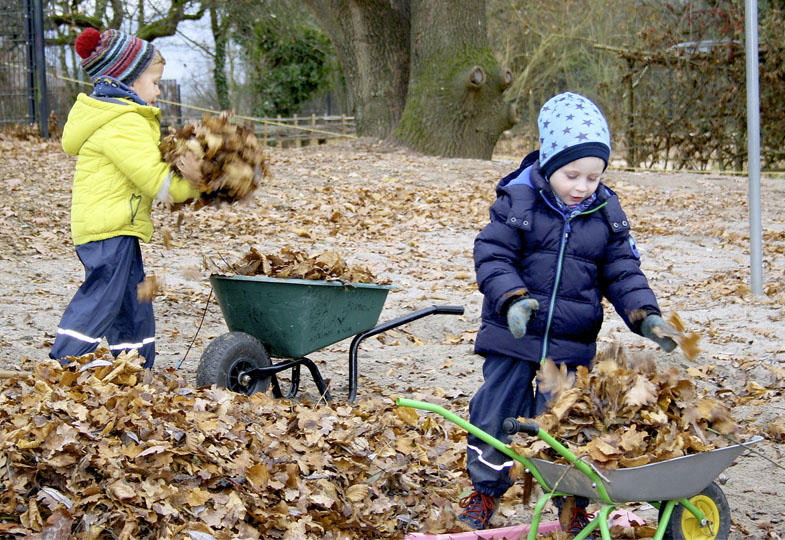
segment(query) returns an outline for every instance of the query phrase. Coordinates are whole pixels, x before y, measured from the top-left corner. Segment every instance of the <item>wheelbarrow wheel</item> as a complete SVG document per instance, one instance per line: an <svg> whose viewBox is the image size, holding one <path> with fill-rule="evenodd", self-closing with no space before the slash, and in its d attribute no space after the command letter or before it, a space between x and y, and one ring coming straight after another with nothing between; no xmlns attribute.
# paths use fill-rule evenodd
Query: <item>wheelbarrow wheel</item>
<svg viewBox="0 0 785 540"><path fill-rule="evenodd" d="M662 540L724 540L728 538L731 523L729 506L722 490L716 483L712 482L706 489L688 499L694 505L703 512L709 524L703 527L693 514L683 506L679 504L675 505ZM664 502L660 509L660 519L663 515Z"/></svg>
<svg viewBox="0 0 785 540"><path fill-rule="evenodd" d="M271 361L262 344L255 338L247 333L239 332L228 332L214 339L205 350L202 355L197 369L196 382L197 386L205 386L214 385L226 388L235 392L250 395L256 392L265 392L270 386L270 377L260 378L250 377L246 374L251 370L270 366Z"/></svg>

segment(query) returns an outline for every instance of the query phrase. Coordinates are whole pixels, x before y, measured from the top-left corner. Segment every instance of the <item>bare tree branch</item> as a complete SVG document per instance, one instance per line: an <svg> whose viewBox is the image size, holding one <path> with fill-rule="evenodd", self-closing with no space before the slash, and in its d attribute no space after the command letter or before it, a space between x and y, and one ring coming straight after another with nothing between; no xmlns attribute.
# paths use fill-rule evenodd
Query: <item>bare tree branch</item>
<svg viewBox="0 0 785 540"><path fill-rule="evenodd" d="M185 10L191 2L188 0L173 0L167 13L164 17L150 22L139 28L136 33L137 37L150 41L160 37L171 36L175 34L179 23L185 20L200 20L204 14L207 8L206 4L201 3L197 12L193 14L186 13Z"/></svg>

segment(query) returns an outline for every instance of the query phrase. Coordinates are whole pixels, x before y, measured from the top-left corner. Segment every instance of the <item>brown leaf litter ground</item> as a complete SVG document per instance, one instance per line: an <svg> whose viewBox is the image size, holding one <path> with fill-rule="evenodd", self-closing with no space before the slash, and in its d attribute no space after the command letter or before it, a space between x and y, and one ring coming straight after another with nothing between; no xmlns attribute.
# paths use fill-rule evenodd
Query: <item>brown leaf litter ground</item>
<svg viewBox="0 0 785 540"><path fill-rule="evenodd" d="M388 297L380 320L387 320L433 304L463 305L464 316L433 315L365 342L359 356L359 401L401 395L439 401L466 418L468 401L481 382L481 359L472 354L472 340L479 324L481 297L473 280L472 240L484 223L497 179L516 167L521 155L499 155L489 161L427 157L374 141L363 140L297 149L270 149L271 175L247 204L172 213L162 208L153 211L158 233L143 249L147 271L165 280L164 294L155 300L158 354L154 371L161 374L181 362L177 376L193 382L200 355L211 339L227 331L218 307L211 301L204 316L211 272L224 272L252 248L272 254L288 248L313 254L333 250L351 265L362 266L398 287ZM689 362L679 353L666 354L626 330L616 314L608 314L599 340L605 347L619 341L631 351L648 351L662 367L675 366L689 375L704 392L729 404L736 421L770 438L755 448L782 465L781 444L773 441L785 414L785 215L782 210L785 180L767 178L762 181L764 296L754 297L749 292L749 237L746 178L694 173L662 173L609 170L605 181L618 193L632 223L645 270L665 312L677 311L689 331L701 334L701 353ZM1 136L0 149L0 272L3 293L0 352L6 369L46 360L61 313L84 276L69 237L69 186L74 163L55 142ZM745 455L724 472L724 490L733 513L732 540L785 536L785 471L755 453ZM345 402L348 383L348 340L309 355L321 368L338 405ZM519 503L520 490L512 489L492 523L499 526L526 522L531 508ZM316 402L315 387L305 374L300 398ZM652 515L651 508L632 508L645 518ZM469 481L462 475L456 485L466 490Z"/></svg>

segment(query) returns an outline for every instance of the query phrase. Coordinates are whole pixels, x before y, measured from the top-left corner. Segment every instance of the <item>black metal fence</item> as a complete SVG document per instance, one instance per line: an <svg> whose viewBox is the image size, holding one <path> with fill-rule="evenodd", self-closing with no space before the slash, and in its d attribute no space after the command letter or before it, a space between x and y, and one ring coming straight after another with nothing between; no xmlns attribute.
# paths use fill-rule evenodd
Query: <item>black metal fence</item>
<svg viewBox="0 0 785 540"><path fill-rule="evenodd" d="M42 136L59 136L69 110L80 92L91 93L92 86L78 67L74 68L75 59L72 48L68 50L61 45L45 47L45 38L57 38L56 29L45 25L45 9L43 0L0 0L0 127L15 125L37 125ZM331 138L354 137L355 125L353 116L331 115L325 116L313 114L290 118L242 118L256 125L256 133L267 145L284 147L320 144ZM212 110L181 104L180 84L175 80L166 79L160 81L161 95L157 104L161 110L162 128L179 127L186 121L200 118L204 112L219 113Z"/></svg>
<svg viewBox="0 0 785 540"><path fill-rule="evenodd" d="M0 5L0 82L0 124L38 124L41 135L48 136L49 110L45 61L42 0L1 0Z"/></svg>
<svg viewBox="0 0 785 540"><path fill-rule="evenodd" d="M161 126L166 127L170 126L177 127L183 125L183 111L181 105L180 85L173 79L162 79L159 84L161 94L157 105L161 112Z"/></svg>
<svg viewBox="0 0 785 540"><path fill-rule="evenodd" d="M78 92L91 92L91 86L87 81L70 78L55 66L62 66L63 59L59 48L45 48L45 33L43 0L0 0L0 127L15 125L37 125L42 136L58 136ZM175 104L161 104L163 125L178 125L182 123L182 112L180 106L180 86L175 80L161 80L162 98Z"/></svg>

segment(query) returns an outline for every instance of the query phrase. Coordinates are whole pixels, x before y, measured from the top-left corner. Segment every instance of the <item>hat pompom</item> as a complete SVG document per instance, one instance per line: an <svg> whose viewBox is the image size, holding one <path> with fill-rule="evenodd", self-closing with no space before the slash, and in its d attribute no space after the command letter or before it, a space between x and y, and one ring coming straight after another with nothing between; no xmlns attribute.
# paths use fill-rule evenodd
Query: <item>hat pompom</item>
<svg viewBox="0 0 785 540"><path fill-rule="evenodd" d="M101 39L101 34L95 28L86 28L77 38L75 42L75 48L80 57L84 59L91 55L99 44Z"/></svg>

